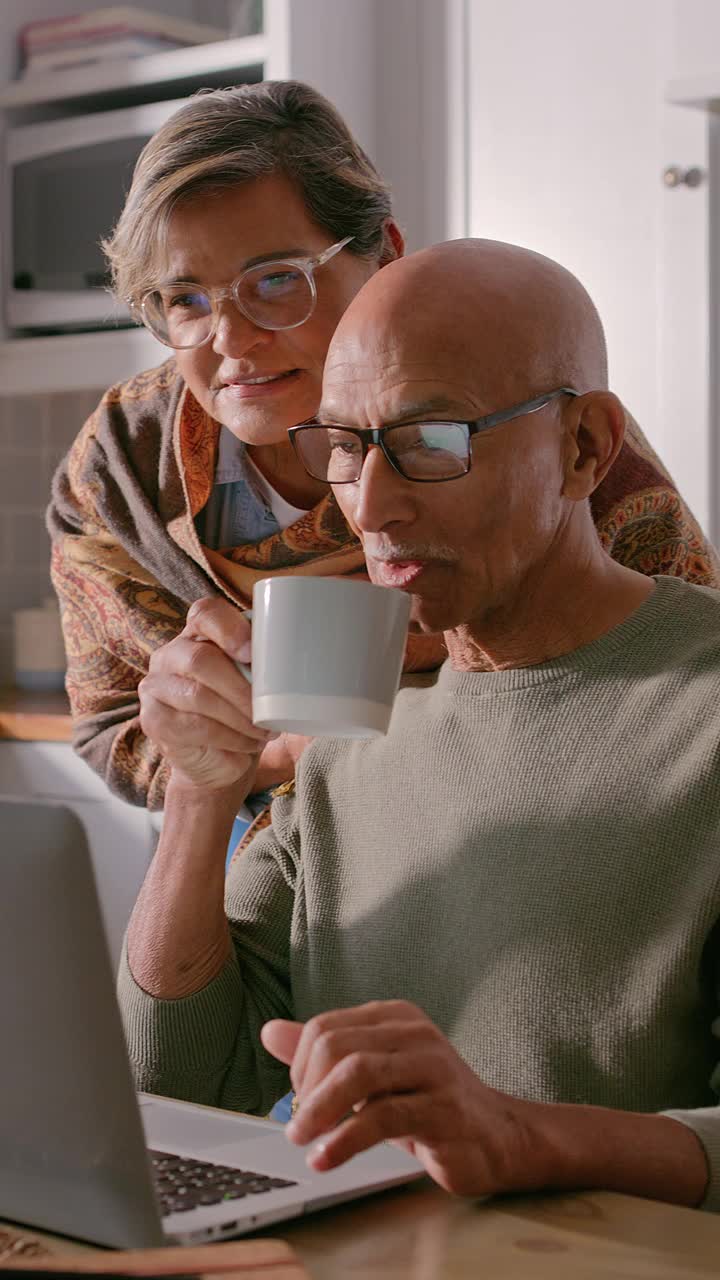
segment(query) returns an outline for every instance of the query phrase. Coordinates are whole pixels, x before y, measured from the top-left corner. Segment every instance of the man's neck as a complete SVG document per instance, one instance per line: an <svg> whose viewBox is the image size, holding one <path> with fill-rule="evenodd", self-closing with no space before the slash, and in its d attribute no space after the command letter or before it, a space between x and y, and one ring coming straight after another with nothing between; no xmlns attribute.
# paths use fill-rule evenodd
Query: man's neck
<svg viewBox="0 0 720 1280"><path fill-rule="evenodd" d="M536 665L572 652L605 634L630 616L654 592L654 580L616 563L598 547L572 569L556 564L543 566L537 574L521 583L502 601L479 617L446 633L444 637L452 666L458 670L498 670Z"/></svg>

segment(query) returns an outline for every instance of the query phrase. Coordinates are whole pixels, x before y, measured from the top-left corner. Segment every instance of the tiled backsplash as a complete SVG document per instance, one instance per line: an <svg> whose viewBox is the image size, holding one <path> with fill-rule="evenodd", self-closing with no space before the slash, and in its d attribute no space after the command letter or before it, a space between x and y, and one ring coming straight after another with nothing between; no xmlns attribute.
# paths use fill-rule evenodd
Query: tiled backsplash
<svg viewBox="0 0 720 1280"><path fill-rule="evenodd" d="M49 576L49 541L43 521L53 472L102 394L102 390L36 396L0 397L0 684L12 683L12 641L11 620L13 610L40 604L45 596L52 594Z"/></svg>

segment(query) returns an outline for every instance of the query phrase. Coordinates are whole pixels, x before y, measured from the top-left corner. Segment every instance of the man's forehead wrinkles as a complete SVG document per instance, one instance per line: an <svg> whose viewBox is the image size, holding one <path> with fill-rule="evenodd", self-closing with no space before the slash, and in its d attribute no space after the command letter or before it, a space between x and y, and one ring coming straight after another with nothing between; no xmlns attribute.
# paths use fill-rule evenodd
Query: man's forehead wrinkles
<svg viewBox="0 0 720 1280"><path fill-rule="evenodd" d="M343 421L348 425L366 426L371 419L387 423L433 415L462 418L477 416L482 411L474 378L467 366L456 371L445 361L438 361L421 353L412 359L394 351L383 363L367 352L342 351L341 359L326 367L323 383L322 405L317 416L327 421Z"/></svg>
<svg viewBox="0 0 720 1280"><path fill-rule="evenodd" d="M393 361L379 365L374 361L361 362L353 359L341 362L332 361L326 365L323 380L326 388L345 385L349 381L356 383L360 381L367 383L370 389L383 393L397 386L417 383L448 387L462 386L466 381L466 376L453 376L448 370L432 368L427 360L419 360L411 363L406 361Z"/></svg>
<svg viewBox="0 0 720 1280"><path fill-rule="evenodd" d="M407 366L397 360L379 359L369 356L349 356L343 360L332 358L326 364L324 377L326 382L333 382L340 381L347 377L347 371L351 370L355 380L360 377L370 382L390 376L398 376L408 372Z"/></svg>

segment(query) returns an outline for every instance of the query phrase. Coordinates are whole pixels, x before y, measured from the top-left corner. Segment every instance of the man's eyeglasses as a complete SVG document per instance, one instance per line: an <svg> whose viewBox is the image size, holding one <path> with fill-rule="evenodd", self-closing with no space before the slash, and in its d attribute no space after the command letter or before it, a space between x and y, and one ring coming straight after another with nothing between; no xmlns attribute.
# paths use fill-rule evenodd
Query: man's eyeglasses
<svg viewBox="0 0 720 1280"><path fill-rule="evenodd" d="M290 440L302 465L311 476L334 485L358 482L370 445L378 446L394 470L408 480L427 483L456 479L470 472L472 457L471 439L474 435L516 418L537 412L557 397L564 395L577 396L578 392L565 386L536 398L472 421L419 421L378 428L353 428L332 424L302 424L289 430Z"/></svg>
<svg viewBox="0 0 720 1280"><path fill-rule="evenodd" d="M207 289L192 283L178 282L146 291L138 303L129 299L131 309L161 343L176 350L191 349L208 343L216 332L219 316L219 301L229 298L254 325L270 330L292 329L305 323L314 311L317 295L314 273L355 238L348 235L318 255L266 261L247 268L225 289Z"/></svg>

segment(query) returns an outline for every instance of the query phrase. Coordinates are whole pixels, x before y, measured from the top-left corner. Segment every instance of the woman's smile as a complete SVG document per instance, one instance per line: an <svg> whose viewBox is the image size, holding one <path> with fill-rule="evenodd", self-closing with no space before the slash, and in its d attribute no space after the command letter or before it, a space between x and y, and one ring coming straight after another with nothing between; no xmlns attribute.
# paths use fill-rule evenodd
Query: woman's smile
<svg viewBox="0 0 720 1280"><path fill-rule="evenodd" d="M270 397L279 393L284 394L294 388L302 374L302 369L291 369L283 372L247 377L240 377L229 379L223 382L216 395L233 399L250 399Z"/></svg>

